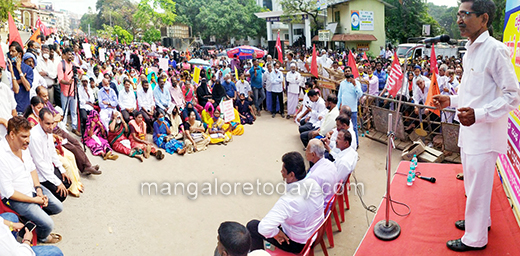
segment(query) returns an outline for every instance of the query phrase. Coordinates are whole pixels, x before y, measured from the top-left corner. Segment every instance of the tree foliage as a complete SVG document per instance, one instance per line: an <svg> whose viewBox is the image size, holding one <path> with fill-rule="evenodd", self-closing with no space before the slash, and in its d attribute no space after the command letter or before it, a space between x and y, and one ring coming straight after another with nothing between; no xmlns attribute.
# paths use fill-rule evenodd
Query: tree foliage
<svg viewBox="0 0 520 256"><path fill-rule="evenodd" d="M159 26L164 26L173 25L177 16L175 12L175 3L171 0L141 0L137 6L137 11L133 15L134 18L139 25L140 28L146 31L148 29L152 27Z"/></svg>
<svg viewBox="0 0 520 256"><path fill-rule="evenodd" d="M143 41L150 43L150 44L161 40L161 35L160 31L154 28L152 28L145 31L143 37Z"/></svg>
<svg viewBox="0 0 520 256"><path fill-rule="evenodd" d="M432 18L428 13L426 4L421 0L387 0L387 2L396 8L387 7L385 19L386 35L387 40L397 43L406 43L408 38L423 36L422 35L422 25L431 25L430 36L436 36L442 34L444 30L435 19Z"/></svg>
<svg viewBox="0 0 520 256"><path fill-rule="evenodd" d="M304 13L311 17L313 21L311 25L312 29L312 34L316 35L318 30L321 28L318 18L319 11L317 7L318 5L317 0L281 0L280 3L284 12L281 19L288 20L292 22L301 22L301 16L297 15L298 14Z"/></svg>
<svg viewBox="0 0 520 256"><path fill-rule="evenodd" d="M0 0L0 22L4 22L8 20L8 13L10 12L13 17L16 16L12 13L14 13L14 11L18 9L19 5L19 0Z"/></svg>
<svg viewBox="0 0 520 256"><path fill-rule="evenodd" d="M116 34L118 38L120 43L127 44L131 43L133 40L133 35L128 32L128 31L117 25L114 26L114 30L115 36Z"/></svg>

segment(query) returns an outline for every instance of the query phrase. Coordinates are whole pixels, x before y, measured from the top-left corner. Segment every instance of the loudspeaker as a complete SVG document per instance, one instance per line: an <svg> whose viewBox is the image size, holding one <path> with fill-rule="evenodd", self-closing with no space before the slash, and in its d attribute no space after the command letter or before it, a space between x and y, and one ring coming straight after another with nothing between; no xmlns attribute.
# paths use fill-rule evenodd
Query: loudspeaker
<svg viewBox="0 0 520 256"><path fill-rule="evenodd" d="M272 56L273 59L278 59L278 52L276 48L276 40L271 40L273 41L268 41L268 54ZM281 43L282 53L285 54L284 46L284 42L282 40Z"/></svg>
<svg viewBox="0 0 520 256"><path fill-rule="evenodd" d="M169 44L169 40L167 39L170 39L165 37L163 38L162 39L162 45L165 47L170 47Z"/></svg>

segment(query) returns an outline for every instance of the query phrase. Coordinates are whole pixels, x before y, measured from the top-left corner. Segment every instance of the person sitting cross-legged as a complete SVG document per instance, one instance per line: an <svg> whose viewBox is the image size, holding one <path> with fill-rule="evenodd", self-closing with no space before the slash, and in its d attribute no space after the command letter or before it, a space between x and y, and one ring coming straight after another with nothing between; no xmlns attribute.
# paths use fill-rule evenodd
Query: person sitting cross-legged
<svg viewBox="0 0 520 256"><path fill-rule="evenodd" d="M324 219L323 203L324 201L323 195L317 182L313 179L309 179L305 178L307 174L305 168L304 160L301 154L297 152L290 152L285 154L282 158L283 163L281 173L283 178L287 183L287 193L282 196L268 213L261 221L255 220L250 221L247 226L252 238L251 251L264 248L263 240L266 240L280 249L293 253L300 253L303 249L307 241L322 223Z"/></svg>

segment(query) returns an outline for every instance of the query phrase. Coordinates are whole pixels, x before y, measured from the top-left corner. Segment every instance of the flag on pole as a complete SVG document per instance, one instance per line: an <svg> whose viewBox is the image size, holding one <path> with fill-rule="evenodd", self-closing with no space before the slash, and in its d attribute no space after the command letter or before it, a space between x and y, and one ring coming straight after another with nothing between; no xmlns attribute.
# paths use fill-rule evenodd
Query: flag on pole
<svg viewBox="0 0 520 256"><path fill-rule="evenodd" d="M234 68L234 69L236 81L238 81L239 80L238 71L235 65Z"/></svg>
<svg viewBox="0 0 520 256"><path fill-rule="evenodd" d="M278 30L278 34L276 44L275 46L277 50L278 59L281 63L285 62L283 60L283 53L281 43L279 32Z"/></svg>
<svg viewBox="0 0 520 256"><path fill-rule="evenodd" d="M437 80L437 76L435 72L432 72L432 76L431 83L429 88L425 105L435 107L435 106L433 103L433 96L441 94L440 93L440 91ZM438 109L434 109L436 110L430 110L438 116L440 116L440 110Z"/></svg>
<svg viewBox="0 0 520 256"><path fill-rule="evenodd" d="M348 62L347 64L351 69L355 79L359 77L359 73L355 60L354 56L351 50L348 57Z"/></svg>
<svg viewBox="0 0 520 256"><path fill-rule="evenodd" d="M437 74L439 73L437 65L437 57L435 53L435 50L434 45L433 43L431 48L430 63L430 72L433 73Z"/></svg>
<svg viewBox="0 0 520 256"><path fill-rule="evenodd" d="M318 77L319 76L317 64L317 55L315 46L313 43L313 50L311 64L311 73L316 77Z"/></svg>
<svg viewBox="0 0 520 256"><path fill-rule="evenodd" d="M368 58L365 51L364 53L363 51L363 59L368 60Z"/></svg>
<svg viewBox="0 0 520 256"><path fill-rule="evenodd" d="M23 46L23 43L20 35L18 30L16 26L13 18L9 11L8 15L9 33L9 44L10 46L13 41L19 42L20 46Z"/></svg>
<svg viewBox="0 0 520 256"><path fill-rule="evenodd" d="M6 63L4 58L4 54L1 47L0 48L0 67L3 67L1 68L6 69Z"/></svg>
<svg viewBox="0 0 520 256"><path fill-rule="evenodd" d="M37 28L35 32L33 34L29 39L29 41L31 40L37 42L41 45L41 41L40 37L39 37L41 33L39 28Z"/></svg>
<svg viewBox="0 0 520 256"><path fill-rule="evenodd" d="M395 52L394 51L394 56L393 61L391 66L391 70L387 83L387 90L394 98L400 90L402 86L403 82L403 74L401 66Z"/></svg>

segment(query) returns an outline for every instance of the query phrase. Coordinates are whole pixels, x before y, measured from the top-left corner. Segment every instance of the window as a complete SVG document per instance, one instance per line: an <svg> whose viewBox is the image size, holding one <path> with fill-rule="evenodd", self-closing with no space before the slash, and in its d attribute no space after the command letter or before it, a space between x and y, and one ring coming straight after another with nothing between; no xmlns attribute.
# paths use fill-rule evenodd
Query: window
<svg viewBox="0 0 520 256"><path fill-rule="evenodd" d="M272 0L263 0L263 7L264 7L269 10L272 11L273 9L273 7Z"/></svg>
<svg viewBox="0 0 520 256"><path fill-rule="evenodd" d="M289 34L285 34L284 38L285 37L284 41L285 40L289 40Z"/></svg>
<svg viewBox="0 0 520 256"><path fill-rule="evenodd" d="M340 20L340 11L336 11L335 13L334 11L334 22L338 22L339 24Z"/></svg>
<svg viewBox="0 0 520 256"><path fill-rule="evenodd" d="M294 35L303 35L304 30L302 29L294 29Z"/></svg>

